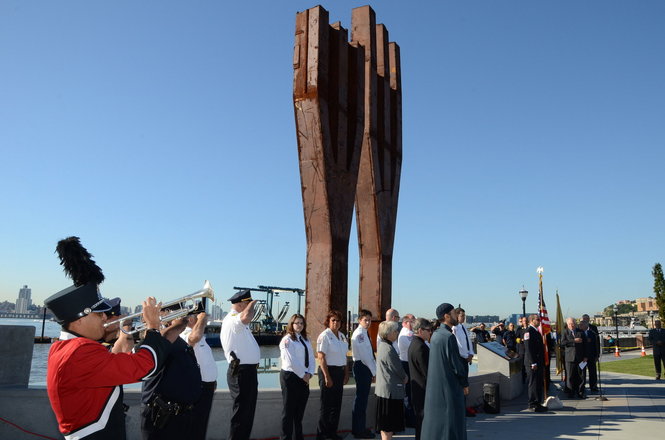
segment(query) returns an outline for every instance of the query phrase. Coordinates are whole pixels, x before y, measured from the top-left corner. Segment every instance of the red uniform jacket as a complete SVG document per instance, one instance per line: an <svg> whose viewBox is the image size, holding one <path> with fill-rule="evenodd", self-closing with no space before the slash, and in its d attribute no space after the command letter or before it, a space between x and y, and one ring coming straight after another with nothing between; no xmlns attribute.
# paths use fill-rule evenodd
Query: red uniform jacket
<svg viewBox="0 0 665 440"><path fill-rule="evenodd" d="M89 437L100 438L125 438L124 415L121 408L122 402L122 391L120 385L137 382L154 374L162 364L170 346L169 342L156 332L149 332L141 346L133 353L112 354L101 344L87 338L79 337L63 331L60 341L54 343L49 352L47 375L47 389L51 405L58 421L60 430L67 440Z"/></svg>

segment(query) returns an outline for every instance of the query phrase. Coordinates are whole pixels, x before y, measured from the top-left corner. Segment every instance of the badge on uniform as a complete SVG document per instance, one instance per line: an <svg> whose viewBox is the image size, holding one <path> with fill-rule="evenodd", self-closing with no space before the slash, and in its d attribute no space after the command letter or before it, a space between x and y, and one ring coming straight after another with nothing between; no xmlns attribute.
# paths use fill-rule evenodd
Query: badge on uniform
<svg viewBox="0 0 665 440"><path fill-rule="evenodd" d="M526 340L524 341L529 340L530 336L530 333L528 332L527 331L524 335L524 340Z"/></svg>

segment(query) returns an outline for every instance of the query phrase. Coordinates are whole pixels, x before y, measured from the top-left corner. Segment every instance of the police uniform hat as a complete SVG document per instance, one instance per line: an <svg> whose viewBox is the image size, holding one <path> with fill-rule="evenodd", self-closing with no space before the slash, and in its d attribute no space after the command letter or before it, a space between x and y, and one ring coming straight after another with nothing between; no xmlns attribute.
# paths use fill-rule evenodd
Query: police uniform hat
<svg viewBox="0 0 665 440"><path fill-rule="evenodd" d="M79 237L69 237L59 241L56 249L65 272L75 283L71 286L58 292L45 300L45 305L54 314L56 321L62 324L69 323L94 312L105 312L111 310L112 306L101 295L97 286L105 279L101 270L92 259L92 255L81 245Z"/></svg>
<svg viewBox="0 0 665 440"><path fill-rule="evenodd" d="M252 301L251 292L250 290L246 289L240 291L236 293L231 297L227 300L229 301L233 304L240 303L238 302Z"/></svg>
<svg viewBox="0 0 665 440"><path fill-rule="evenodd" d="M111 308L110 310L105 312L107 316L107 317L111 318L112 317L116 317L121 315L121 308L120 310L121 299L118 297L111 299L105 299L105 301Z"/></svg>
<svg viewBox="0 0 665 440"><path fill-rule="evenodd" d="M442 303L437 307L436 311L436 315L438 319L442 319L443 318L445 314L449 314L454 308L451 304L447 303Z"/></svg>

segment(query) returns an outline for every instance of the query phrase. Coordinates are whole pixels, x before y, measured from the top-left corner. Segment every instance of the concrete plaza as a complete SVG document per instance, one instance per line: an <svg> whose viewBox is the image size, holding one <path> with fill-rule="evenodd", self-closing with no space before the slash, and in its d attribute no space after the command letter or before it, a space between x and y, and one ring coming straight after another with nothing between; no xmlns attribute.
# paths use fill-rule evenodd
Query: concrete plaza
<svg viewBox="0 0 665 440"><path fill-rule="evenodd" d="M500 414L479 414L473 418L466 418L468 440L520 438L544 440L549 439L647 439L663 438L665 434L665 380L657 381L653 377L601 372L602 392L608 401L597 400L598 394L589 394L586 400L562 398L566 395L553 387L551 395L558 395L564 405L562 409L550 411L546 413L533 413L525 410L527 404L526 393L511 401L503 401ZM414 439L413 430L394 436L400 439ZM640 351L622 354L620 360L640 356ZM604 355L601 362L610 362L616 359L611 355ZM553 382L556 376L552 374Z"/></svg>

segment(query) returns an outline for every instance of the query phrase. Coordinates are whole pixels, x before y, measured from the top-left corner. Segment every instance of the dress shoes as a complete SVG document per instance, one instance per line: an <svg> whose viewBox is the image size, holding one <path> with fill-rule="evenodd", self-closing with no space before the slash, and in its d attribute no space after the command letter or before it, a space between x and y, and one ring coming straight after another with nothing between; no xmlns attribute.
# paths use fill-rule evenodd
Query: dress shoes
<svg viewBox="0 0 665 440"><path fill-rule="evenodd" d="M353 433L353 437L357 439L374 439L376 435L369 430L366 430L366 431L359 433Z"/></svg>
<svg viewBox="0 0 665 440"><path fill-rule="evenodd" d="M657 375L655 379L656 380L660 380L661 379L660 375Z"/></svg>
<svg viewBox="0 0 665 440"><path fill-rule="evenodd" d="M529 407L529 411L532 412L542 413L543 412L547 412L547 408L545 406L541 405L537 405L535 406Z"/></svg>
<svg viewBox="0 0 665 440"><path fill-rule="evenodd" d="M595 393L599 392L599 389L596 387L592 388L590 388L590 392L595 392Z"/></svg>

